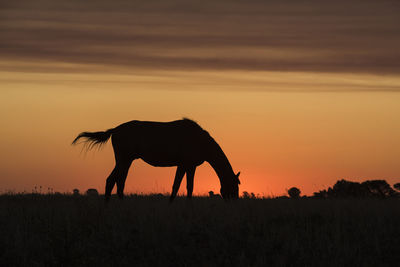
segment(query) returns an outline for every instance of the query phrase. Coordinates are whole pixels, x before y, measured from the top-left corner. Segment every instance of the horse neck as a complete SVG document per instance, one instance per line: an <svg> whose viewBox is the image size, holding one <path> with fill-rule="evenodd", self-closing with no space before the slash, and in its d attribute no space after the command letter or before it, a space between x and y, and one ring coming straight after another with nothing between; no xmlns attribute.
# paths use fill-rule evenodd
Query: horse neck
<svg viewBox="0 0 400 267"><path fill-rule="evenodd" d="M233 177L234 173L230 163L225 154L221 148L213 139L210 148L208 152L208 156L206 161L210 164L215 171L221 182L221 184L224 180L225 182L228 177Z"/></svg>

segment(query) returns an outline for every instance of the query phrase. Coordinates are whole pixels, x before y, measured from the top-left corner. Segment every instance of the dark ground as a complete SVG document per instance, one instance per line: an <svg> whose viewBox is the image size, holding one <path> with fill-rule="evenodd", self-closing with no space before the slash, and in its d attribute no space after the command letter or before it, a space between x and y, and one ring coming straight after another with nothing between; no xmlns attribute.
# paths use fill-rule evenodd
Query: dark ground
<svg viewBox="0 0 400 267"><path fill-rule="evenodd" d="M190 201L179 198L170 206L167 198L154 196L131 196L122 201L114 199L106 206L102 198L65 195L1 195L0 200L0 266L268 266L398 266L400 259L400 199L381 200L377 199L329 200L307 199L244 199L228 202L219 199L195 198Z"/></svg>

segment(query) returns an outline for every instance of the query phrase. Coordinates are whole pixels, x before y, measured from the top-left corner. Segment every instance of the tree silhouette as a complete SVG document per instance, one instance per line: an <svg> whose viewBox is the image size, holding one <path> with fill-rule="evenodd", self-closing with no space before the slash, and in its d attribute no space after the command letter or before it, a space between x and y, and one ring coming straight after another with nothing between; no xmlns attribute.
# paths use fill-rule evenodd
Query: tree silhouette
<svg viewBox="0 0 400 267"><path fill-rule="evenodd" d="M396 191L392 189L390 185L384 180L369 180L362 183L363 186L367 187L370 193L370 195L380 197L390 197L395 195L396 193Z"/></svg>
<svg viewBox="0 0 400 267"><path fill-rule="evenodd" d="M392 186L397 190L400 191L400 183L397 183Z"/></svg>
<svg viewBox="0 0 400 267"><path fill-rule="evenodd" d="M323 190L314 193L314 197L321 198L341 198L354 197L358 198L367 197L377 197L381 198L394 197L400 195L384 180L368 180L361 183L357 182L353 182L342 179L337 181L333 187L329 187L328 190Z"/></svg>
<svg viewBox="0 0 400 267"><path fill-rule="evenodd" d="M297 187L293 187L289 189L288 192L289 196L293 199L297 199L299 198L301 193L300 189L297 188Z"/></svg>
<svg viewBox="0 0 400 267"><path fill-rule="evenodd" d="M369 195L368 189L362 186L361 185L361 184L357 182L353 182L342 179L342 180L337 181L335 185L333 187L330 193L328 191L328 195L335 197L365 197Z"/></svg>

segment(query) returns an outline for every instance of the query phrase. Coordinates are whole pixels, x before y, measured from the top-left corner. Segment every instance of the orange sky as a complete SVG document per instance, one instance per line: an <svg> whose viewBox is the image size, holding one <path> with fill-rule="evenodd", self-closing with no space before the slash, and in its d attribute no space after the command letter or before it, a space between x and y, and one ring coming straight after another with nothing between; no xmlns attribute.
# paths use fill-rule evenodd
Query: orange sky
<svg viewBox="0 0 400 267"><path fill-rule="evenodd" d="M0 13L0 29L4 33L0 43L0 120L2 135L0 142L0 190L31 191L35 186L50 187L57 191L85 190L90 187L104 192L105 179L113 167L114 161L110 143L100 151L82 153L80 147L71 147L70 143L79 132L104 130L130 120L169 121L186 117L194 119L215 138L227 155L235 171L241 171L241 190L266 195L279 195L292 186L297 186L306 194L325 188L341 178L357 181L369 179L385 179L391 184L399 182L400 174L397 161L400 156L400 126L398 116L400 112L399 38L398 17L399 5L390 1L364 1L360 9L357 0L327 7L319 6L317 1L302 5L295 3L285 6L276 1L257 2L255 6L242 2L227 6L224 0L190 6L167 4L159 2L133 7L126 1L110 9L106 2L96 6L79 2L61 1L56 5L51 1L39 1L36 5L28 2L24 5L6 4ZM170 192L175 168L154 168L138 160L132 165L125 188L129 192ZM205 164L196 170L194 194L203 194L211 190L219 192L219 181L209 165ZM179 193L186 192L184 182Z"/></svg>

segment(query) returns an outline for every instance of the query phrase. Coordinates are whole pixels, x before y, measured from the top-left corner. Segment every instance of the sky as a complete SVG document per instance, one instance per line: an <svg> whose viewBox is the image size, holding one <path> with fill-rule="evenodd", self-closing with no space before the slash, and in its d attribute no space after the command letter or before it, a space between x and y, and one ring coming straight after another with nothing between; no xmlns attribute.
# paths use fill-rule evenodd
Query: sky
<svg viewBox="0 0 400 267"><path fill-rule="evenodd" d="M88 152L69 144L81 131L101 131L131 120L170 121L186 117L196 121L215 138L225 152L235 171L241 171L241 190L265 196L278 196L294 185L307 195L332 185L339 179L362 181L369 179L385 179L391 184L400 182L400 169L397 162L400 157L400 49L400 3L396 1L349 0L329 1L305 0L289 1L224 1L70 1L0 1L0 121L2 136L0 140L0 190L19 192L36 190L70 192L76 187L82 191L93 187L104 193L105 180L115 164L110 143L101 149ZM131 166L125 189L127 193L171 192L175 168L155 168L139 160ZM194 193L200 195L210 191L219 192L219 181L211 167L205 163L196 170ZM179 193L185 193L185 181Z"/></svg>

